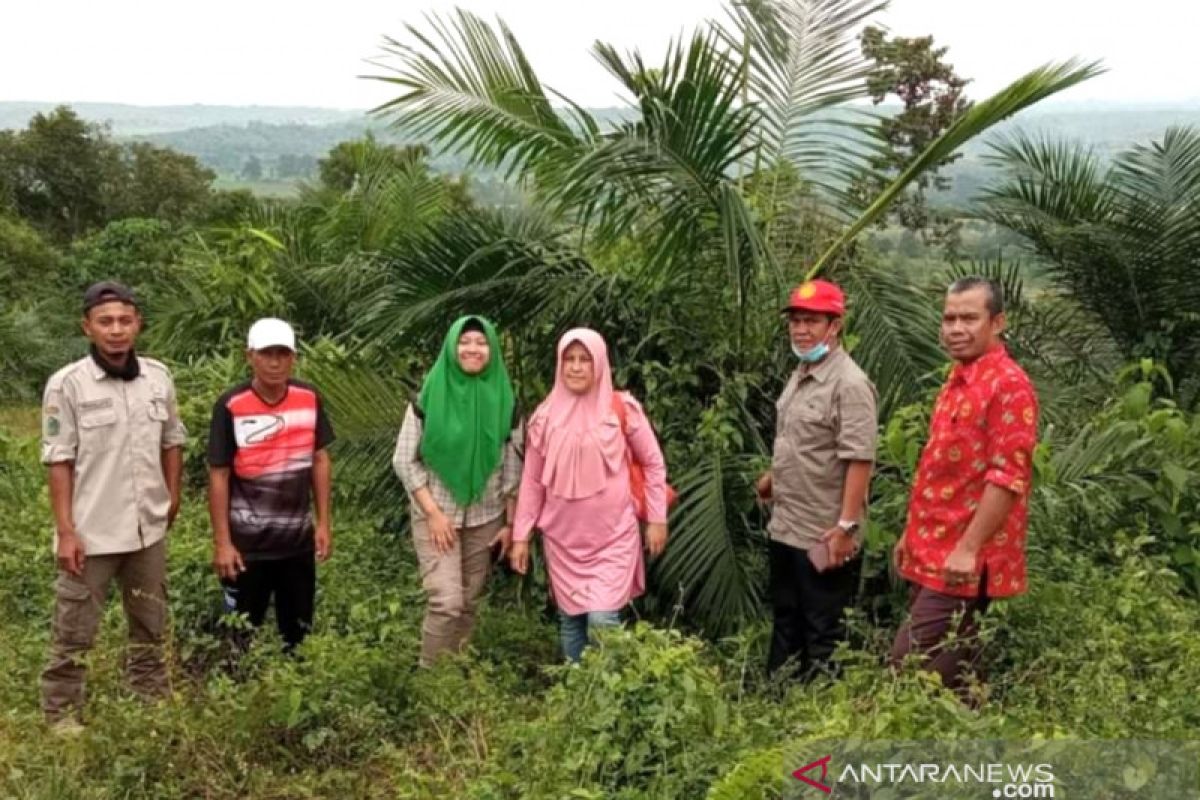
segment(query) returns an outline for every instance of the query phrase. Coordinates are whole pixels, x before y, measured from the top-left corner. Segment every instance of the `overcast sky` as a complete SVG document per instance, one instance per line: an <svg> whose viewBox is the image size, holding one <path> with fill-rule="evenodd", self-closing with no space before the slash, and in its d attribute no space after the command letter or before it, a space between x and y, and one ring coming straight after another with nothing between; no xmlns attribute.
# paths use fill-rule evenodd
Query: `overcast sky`
<svg viewBox="0 0 1200 800"><path fill-rule="evenodd" d="M259 104L368 108L391 97L388 86L355 76L379 71L364 61L379 54L383 35L402 36L405 22L420 22L423 12L463 6L489 17L500 16L512 27L544 82L586 106L615 105L615 84L589 54L596 38L658 58L670 36L723 13L720 0L345 0L318 2L310 0L64 0L36 2L5 0L0 38L0 100L101 101L140 104ZM897 35L934 35L960 74L974 79L970 95L979 99L1035 65L1076 55L1103 59L1111 72L1061 96L1067 101L1178 102L1200 103L1200 0L1142 0L1134 4L1094 0L895 0L881 20Z"/></svg>

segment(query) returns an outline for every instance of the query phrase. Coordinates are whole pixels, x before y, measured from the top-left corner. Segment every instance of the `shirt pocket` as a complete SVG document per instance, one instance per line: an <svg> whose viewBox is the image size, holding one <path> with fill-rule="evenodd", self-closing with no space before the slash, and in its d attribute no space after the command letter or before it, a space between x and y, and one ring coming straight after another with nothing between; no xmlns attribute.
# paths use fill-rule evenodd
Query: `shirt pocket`
<svg viewBox="0 0 1200 800"><path fill-rule="evenodd" d="M776 435L773 462L775 467L786 473L799 469L807 475L813 471L813 464L821 462L821 453L834 447L834 441L832 421L827 418L822 407L810 401L797 400L788 410L784 426ZM785 474L781 480L787 484L789 480Z"/></svg>
<svg viewBox="0 0 1200 800"><path fill-rule="evenodd" d="M168 417L167 407L165 398L155 397L145 402L144 408L146 419L140 426L140 443L145 445L157 451L161 444Z"/></svg>
<svg viewBox="0 0 1200 800"><path fill-rule="evenodd" d="M116 410L111 407L105 407L92 410L83 411L80 415L78 424L81 440L87 442L102 442L107 440L115 429L118 416Z"/></svg>
<svg viewBox="0 0 1200 800"><path fill-rule="evenodd" d="M834 433L834 423L827 413L827 409L814 402L806 402L793 409L788 427L790 437L803 449L827 449L836 445Z"/></svg>
<svg viewBox="0 0 1200 800"><path fill-rule="evenodd" d="M985 467L982 449L982 440L972 421L951 415L930 445L932 457L926 467L931 477L940 480L965 481Z"/></svg>
<svg viewBox="0 0 1200 800"><path fill-rule="evenodd" d="M161 423L166 422L169 417L166 399L155 397L148 401L146 405L146 412L150 421Z"/></svg>

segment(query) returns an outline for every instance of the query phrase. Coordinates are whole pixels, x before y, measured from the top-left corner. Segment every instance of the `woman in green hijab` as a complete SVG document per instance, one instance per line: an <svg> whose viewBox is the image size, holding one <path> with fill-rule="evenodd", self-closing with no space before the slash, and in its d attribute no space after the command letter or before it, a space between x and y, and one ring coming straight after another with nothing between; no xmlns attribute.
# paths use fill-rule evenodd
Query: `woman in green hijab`
<svg viewBox="0 0 1200 800"><path fill-rule="evenodd" d="M452 323L437 360L425 379L417 402L407 408L392 463L410 497L413 538L428 599L422 630L421 664L428 667L442 653L461 651L472 631L475 609L487 581L493 545L500 547L500 558L507 554L511 541L511 523L522 468L513 389L506 370L495 327L481 316L465 316Z"/></svg>

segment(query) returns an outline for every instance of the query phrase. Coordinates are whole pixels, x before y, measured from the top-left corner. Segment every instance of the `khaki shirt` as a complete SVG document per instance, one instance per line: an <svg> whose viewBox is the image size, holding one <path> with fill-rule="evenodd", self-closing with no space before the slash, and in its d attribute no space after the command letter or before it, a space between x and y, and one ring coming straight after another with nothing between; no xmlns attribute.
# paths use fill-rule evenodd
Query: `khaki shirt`
<svg viewBox="0 0 1200 800"><path fill-rule="evenodd" d="M162 450L183 446L187 433L179 417L173 381L167 368L156 360L139 357L140 375L130 382L110 377L88 356L58 371L49 379L44 392L42 430L42 463L47 464L74 462L72 512L74 525L88 556L135 551L150 546L165 536L170 499L162 467Z"/></svg>
<svg viewBox="0 0 1200 800"><path fill-rule="evenodd" d="M819 542L821 535L836 525L841 515L845 477L849 461L874 461L877 431L876 388L853 360L840 346L808 373L800 366L791 376L777 402L777 425L772 464L773 508L768 530L772 540L805 550ZM859 522L865 522L865 505Z"/></svg>

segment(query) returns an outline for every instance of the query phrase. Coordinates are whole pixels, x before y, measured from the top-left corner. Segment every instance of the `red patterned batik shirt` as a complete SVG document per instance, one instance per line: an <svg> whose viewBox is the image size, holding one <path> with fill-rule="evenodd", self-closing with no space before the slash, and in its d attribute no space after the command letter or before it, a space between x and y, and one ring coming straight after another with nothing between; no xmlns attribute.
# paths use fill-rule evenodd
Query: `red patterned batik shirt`
<svg viewBox="0 0 1200 800"><path fill-rule="evenodd" d="M989 482L1017 494L1017 500L1000 529L980 549L979 566L987 578L986 596L998 597L1022 594L1026 589L1025 546L1033 451L1036 445L1038 405L1034 389L1025 372L1011 359L1002 345L997 345L971 364L955 364L938 398L932 416L929 440L922 453L914 483L900 558L900 573L909 580L942 593L973 598L982 593L977 581L948 587L942 574L946 559L964 535Z"/></svg>

